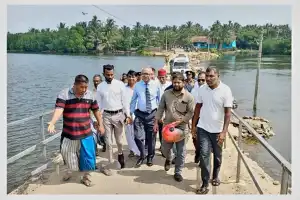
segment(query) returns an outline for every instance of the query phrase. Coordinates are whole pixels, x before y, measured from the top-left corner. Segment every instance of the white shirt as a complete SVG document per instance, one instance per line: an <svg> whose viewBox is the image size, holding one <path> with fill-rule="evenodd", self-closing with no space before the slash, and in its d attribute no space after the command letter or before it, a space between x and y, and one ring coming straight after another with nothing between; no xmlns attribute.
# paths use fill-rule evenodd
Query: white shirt
<svg viewBox="0 0 300 200"><path fill-rule="evenodd" d="M195 81L194 88L192 89L195 89L199 88L199 82L197 81Z"/></svg>
<svg viewBox="0 0 300 200"><path fill-rule="evenodd" d="M222 132L223 128L224 120L224 107L232 107L233 99L232 93L230 87L224 84L225 83L220 82L219 86L213 90L206 84L199 88L197 93L198 93L196 97L197 98L196 102L199 103L203 103L202 107L200 111L200 119L199 119L197 127L201 128L211 133L218 133Z"/></svg>
<svg viewBox="0 0 300 200"><path fill-rule="evenodd" d="M165 89L171 85L172 85L172 82L168 81L167 80L165 84L161 84L159 80L158 84L160 91L160 96L161 98L163 94L165 90Z"/></svg>
<svg viewBox="0 0 300 200"><path fill-rule="evenodd" d="M125 91L127 95L126 95L128 106L129 107L130 107L130 103L133 95L133 92L134 90L128 86L126 86ZM134 120L134 114L132 114L133 118Z"/></svg>
<svg viewBox="0 0 300 200"><path fill-rule="evenodd" d="M199 89L205 85L206 84L204 84L199 87L199 86L197 82L197 84L198 86L196 87L195 88L196 84L195 85L191 92L191 93L194 98L195 104L195 106L197 102L197 98L199 90Z"/></svg>
<svg viewBox="0 0 300 200"><path fill-rule="evenodd" d="M118 80L114 79L113 79L110 85L105 80L98 85L97 90L97 101L99 106L101 110L116 111L122 109L123 109L124 113L128 116L130 115L129 109L129 105L127 96L124 83Z"/></svg>

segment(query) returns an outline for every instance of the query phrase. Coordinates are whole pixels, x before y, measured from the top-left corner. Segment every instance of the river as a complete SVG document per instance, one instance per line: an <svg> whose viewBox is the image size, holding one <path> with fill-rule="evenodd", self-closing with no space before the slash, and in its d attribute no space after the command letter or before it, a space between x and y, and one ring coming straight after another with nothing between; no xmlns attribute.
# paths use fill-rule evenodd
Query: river
<svg viewBox="0 0 300 200"><path fill-rule="evenodd" d="M115 57L109 56L78 56L56 55L18 54L8 54L7 57L7 119L8 123L17 120L54 108L56 96L61 89L72 86L75 76L81 73L87 75L91 80L94 74L102 74L102 66L105 64L113 64L116 68L116 78L119 78L122 73L132 69L138 71L143 67L152 66L157 69L163 66L164 58L158 57L135 57L119 56ZM271 121L276 135L267 141L289 161L291 161L291 58L283 56L273 57L263 57L261 67L257 106L257 115L265 118ZM257 62L257 57L224 56L222 59L211 61L204 61L200 64L204 66L213 65L221 69L221 80L231 87L234 97L238 100L239 107L236 112L241 115L252 115L252 109ZM7 128L7 154L8 158L41 141L41 137L38 118L27 123ZM41 149L37 148L35 152L7 166L8 174L7 183L8 193L14 188L24 182L32 170L44 163ZM250 152L250 157L257 161L270 175L278 180L280 179L280 167L274 159L259 145L244 145L245 150ZM58 148L59 140L56 140L47 146L47 154L49 158ZM46 123L51 116L47 116L45 120Z"/></svg>

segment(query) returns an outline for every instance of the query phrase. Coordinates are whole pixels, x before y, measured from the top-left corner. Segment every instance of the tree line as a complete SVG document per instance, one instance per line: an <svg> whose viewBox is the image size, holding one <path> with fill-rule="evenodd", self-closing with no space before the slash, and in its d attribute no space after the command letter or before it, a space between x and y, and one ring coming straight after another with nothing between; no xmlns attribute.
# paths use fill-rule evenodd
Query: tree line
<svg viewBox="0 0 300 200"><path fill-rule="evenodd" d="M65 23L60 22L56 29L51 30L50 28L40 29L30 28L26 33L7 33L7 52L48 53L98 53L100 52L107 53L136 51L139 52L151 47L159 47L164 50L167 45L168 49L179 47L188 48L192 48L191 38L194 36L207 36L217 43L229 43L232 36L236 36L237 49L247 49L258 50L260 35L263 30L264 39L263 42L263 54L280 54L291 55L291 28L287 25L273 25L269 23L264 25L247 25L243 26L238 23L230 21L223 24L218 20L212 24L209 28L205 28L198 23L194 23L189 21L179 26L174 25L161 27L153 26L148 24L142 25L139 21L131 28L127 26L118 27L114 20L109 18L105 21L99 20L96 15L89 22L79 22L74 25L68 27Z"/></svg>

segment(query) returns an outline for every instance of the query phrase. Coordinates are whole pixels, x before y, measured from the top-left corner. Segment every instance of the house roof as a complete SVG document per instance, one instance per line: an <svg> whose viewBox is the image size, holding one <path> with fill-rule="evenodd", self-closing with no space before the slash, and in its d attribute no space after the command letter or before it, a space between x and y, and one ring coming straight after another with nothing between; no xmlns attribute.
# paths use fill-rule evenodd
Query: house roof
<svg viewBox="0 0 300 200"><path fill-rule="evenodd" d="M199 42L212 43L212 42L211 38L208 38L208 36L195 36L191 38L191 42L193 43L195 42ZM236 40L236 36L234 35L232 35L231 38L231 40Z"/></svg>
<svg viewBox="0 0 300 200"><path fill-rule="evenodd" d="M206 36L195 36L191 38L191 42L206 42L207 43L212 41Z"/></svg>

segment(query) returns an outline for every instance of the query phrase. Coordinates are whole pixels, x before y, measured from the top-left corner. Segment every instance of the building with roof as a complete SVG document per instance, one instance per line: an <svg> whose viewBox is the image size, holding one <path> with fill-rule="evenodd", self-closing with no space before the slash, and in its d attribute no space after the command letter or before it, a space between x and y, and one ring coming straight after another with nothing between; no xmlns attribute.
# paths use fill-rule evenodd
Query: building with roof
<svg viewBox="0 0 300 200"><path fill-rule="evenodd" d="M207 36L195 36L191 38L191 41L193 45L195 48L203 49L212 48L210 49L217 48L217 49L219 48L219 44L214 40L210 38ZM234 36L232 36L230 41L229 43L225 43L225 41L222 45L222 49L229 49L236 48L236 37Z"/></svg>

